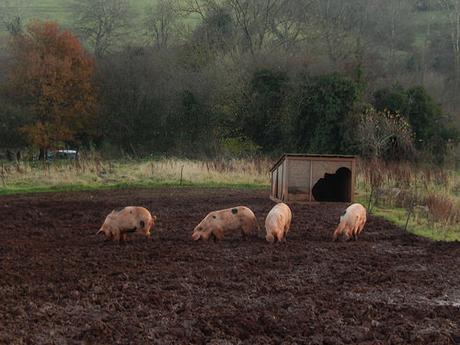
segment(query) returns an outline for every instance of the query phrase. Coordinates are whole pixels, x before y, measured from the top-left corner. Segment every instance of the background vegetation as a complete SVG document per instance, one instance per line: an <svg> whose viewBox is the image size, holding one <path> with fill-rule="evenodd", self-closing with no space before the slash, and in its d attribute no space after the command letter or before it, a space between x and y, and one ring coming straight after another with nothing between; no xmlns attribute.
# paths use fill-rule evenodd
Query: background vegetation
<svg viewBox="0 0 460 345"><path fill-rule="evenodd" d="M4 52L0 64L0 147L16 151L32 147L43 151L56 148L96 148L109 157L119 156L144 157L151 154L165 154L194 157L276 154L285 151L305 151L323 153L354 153L388 159L426 159L441 162L454 151L458 141L459 75L456 19L460 12L459 0L408 1L320 0L154 0L132 1L124 0L40 1L3 0L1 14ZM355 126L373 113L374 127ZM66 42L59 50L47 48L59 45L59 39ZM56 20L62 28L42 19ZM377 135L379 145L369 148ZM384 133L375 130L377 126L387 128ZM79 54L81 60L69 58ZM56 62L65 60L64 67Z"/></svg>

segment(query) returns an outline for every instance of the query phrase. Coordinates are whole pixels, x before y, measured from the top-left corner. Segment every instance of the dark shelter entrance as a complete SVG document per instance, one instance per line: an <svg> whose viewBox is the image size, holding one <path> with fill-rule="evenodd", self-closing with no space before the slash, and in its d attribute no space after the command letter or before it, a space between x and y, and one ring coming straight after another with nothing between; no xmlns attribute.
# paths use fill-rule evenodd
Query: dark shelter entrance
<svg viewBox="0 0 460 345"><path fill-rule="evenodd" d="M351 200L351 172L349 168L342 167L337 170L335 174L331 174L327 173L313 186L312 191L313 196L315 201L340 202L346 202Z"/></svg>

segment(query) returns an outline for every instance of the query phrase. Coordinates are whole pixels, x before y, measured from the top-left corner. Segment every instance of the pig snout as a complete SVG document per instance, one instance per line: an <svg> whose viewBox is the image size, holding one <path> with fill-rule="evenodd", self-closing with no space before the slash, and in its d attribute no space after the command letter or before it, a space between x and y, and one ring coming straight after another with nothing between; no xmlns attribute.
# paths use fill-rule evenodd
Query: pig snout
<svg viewBox="0 0 460 345"><path fill-rule="evenodd" d="M100 234L108 236L107 235L107 233L105 228L104 226L100 228L96 233L96 235L100 235Z"/></svg>
<svg viewBox="0 0 460 345"><path fill-rule="evenodd" d="M275 239L273 235L270 233L266 235L266 241L270 243L273 243Z"/></svg>
<svg viewBox="0 0 460 345"><path fill-rule="evenodd" d="M199 232L193 232L192 235L192 239L195 240L195 241L200 239L201 235Z"/></svg>
<svg viewBox="0 0 460 345"><path fill-rule="evenodd" d="M202 222L196 226L193 231L192 235L192 239L195 240L195 241L200 239L202 235L203 225L202 227Z"/></svg>

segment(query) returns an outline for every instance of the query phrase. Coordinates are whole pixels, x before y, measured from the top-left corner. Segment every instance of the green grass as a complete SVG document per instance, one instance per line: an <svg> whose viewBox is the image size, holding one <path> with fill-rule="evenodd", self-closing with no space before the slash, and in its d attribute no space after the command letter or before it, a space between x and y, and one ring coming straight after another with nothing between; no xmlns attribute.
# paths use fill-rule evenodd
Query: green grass
<svg viewBox="0 0 460 345"><path fill-rule="evenodd" d="M70 23L72 18L71 6L74 1L70 0L29 0L27 1L12 1L8 8L4 9L4 12L8 11L13 13L17 13L27 20L34 18L42 20L51 20L56 21L64 25ZM156 3L156 0L132 0L131 5L135 11L139 12L143 10L148 6ZM5 6L0 5L0 10Z"/></svg>
<svg viewBox="0 0 460 345"><path fill-rule="evenodd" d="M64 28L71 29L73 22L73 15L71 6L74 0L11 0L12 5L6 5L0 0L0 20L3 13L9 17L21 16L24 24L36 19L43 21L55 21ZM133 11L131 29L128 35L125 39L130 42L140 40L144 30L142 27L146 8L154 5L158 0L131 0L131 7ZM8 35L4 25L0 25L0 49L6 44ZM192 15L187 23L195 24L195 19Z"/></svg>
<svg viewBox="0 0 460 345"><path fill-rule="evenodd" d="M416 15L414 19L413 24L427 28L426 27L428 24L433 25L445 24L447 19L447 14L449 13L445 10L433 10L431 11L420 11L416 12Z"/></svg>
<svg viewBox="0 0 460 345"><path fill-rule="evenodd" d="M446 227L437 226L430 228L425 224L419 224L412 219L408 223L408 231L416 235L429 238L436 241L460 241L460 231L455 231L452 229L444 228ZM380 217L384 218L401 227L405 227L407 216L406 210L402 209L394 209L378 208L373 210L373 214Z"/></svg>
<svg viewBox="0 0 460 345"><path fill-rule="evenodd" d="M54 21L65 27L71 26L73 19L72 6L73 0L24 0L22 1L12 1L18 3L18 5L10 5L6 8L0 1L0 18L1 16L1 12L8 13L14 16L19 15L24 21L26 23L34 19ZM137 31L139 30L135 27L141 24L145 13L145 9L156 4L158 0L131 0L131 7L135 19L133 22L133 31ZM6 33L3 24L0 28L0 33Z"/></svg>
<svg viewBox="0 0 460 345"><path fill-rule="evenodd" d="M64 26L69 26L72 22L71 4L75 1L73 0L12 0L7 10L4 5L0 4L0 12L4 12L11 11L15 14L19 14L26 22L32 19L47 20L55 21ZM446 21L446 11L440 10L434 10L432 11L416 11L413 17L412 23L415 27L417 31L415 45L418 46L423 43L425 39L426 27L428 23L435 25L444 24ZM131 6L138 18L141 18L146 8L155 4L158 0L131 0ZM4 31L4 27L0 27L0 33Z"/></svg>
<svg viewBox="0 0 460 345"><path fill-rule="evenodd" d="M189 182L181 184L179 181L175 182L143 181L137 182L122 183L106 184L60 184L49 186L15 186L4 188L0 188L0 195L11 195L36 193L59 192L72 192L83 191L106 190L129 189L162 188L219 188L242 189L252 189L257 190L264 189L268 189L268 186L263 184L253 184L237 183L233 184L216 182L202 183L198 183L194 184Z"/></svg>
<svg viewBox="0 0 460 345"><path fill-rule="evenodd" d="M415 219L412 215L408 223L407 231L418 236L425 237L437 241L460 241L460 228L448 228L437 225L431 227L425 222ZM407 217L407 210L400 208L389 208L373 206L371 212L372 215L383 218L400 227L405 228ZM363 196L361 194L357 201L361 203L367 207L369 201Z"/></svg>

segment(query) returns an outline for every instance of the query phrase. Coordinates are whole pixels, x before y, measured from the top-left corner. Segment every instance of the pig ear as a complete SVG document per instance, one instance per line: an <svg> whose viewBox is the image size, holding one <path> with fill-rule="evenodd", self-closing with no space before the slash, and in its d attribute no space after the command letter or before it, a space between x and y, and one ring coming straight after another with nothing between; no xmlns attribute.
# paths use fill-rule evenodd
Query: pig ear
<svg viewBox="0 0 460 345"><path fill-rule="evenodd" d="M154 216L152 217L155 222L157 220L157 216L156 215L152 215Z"/></svg>

